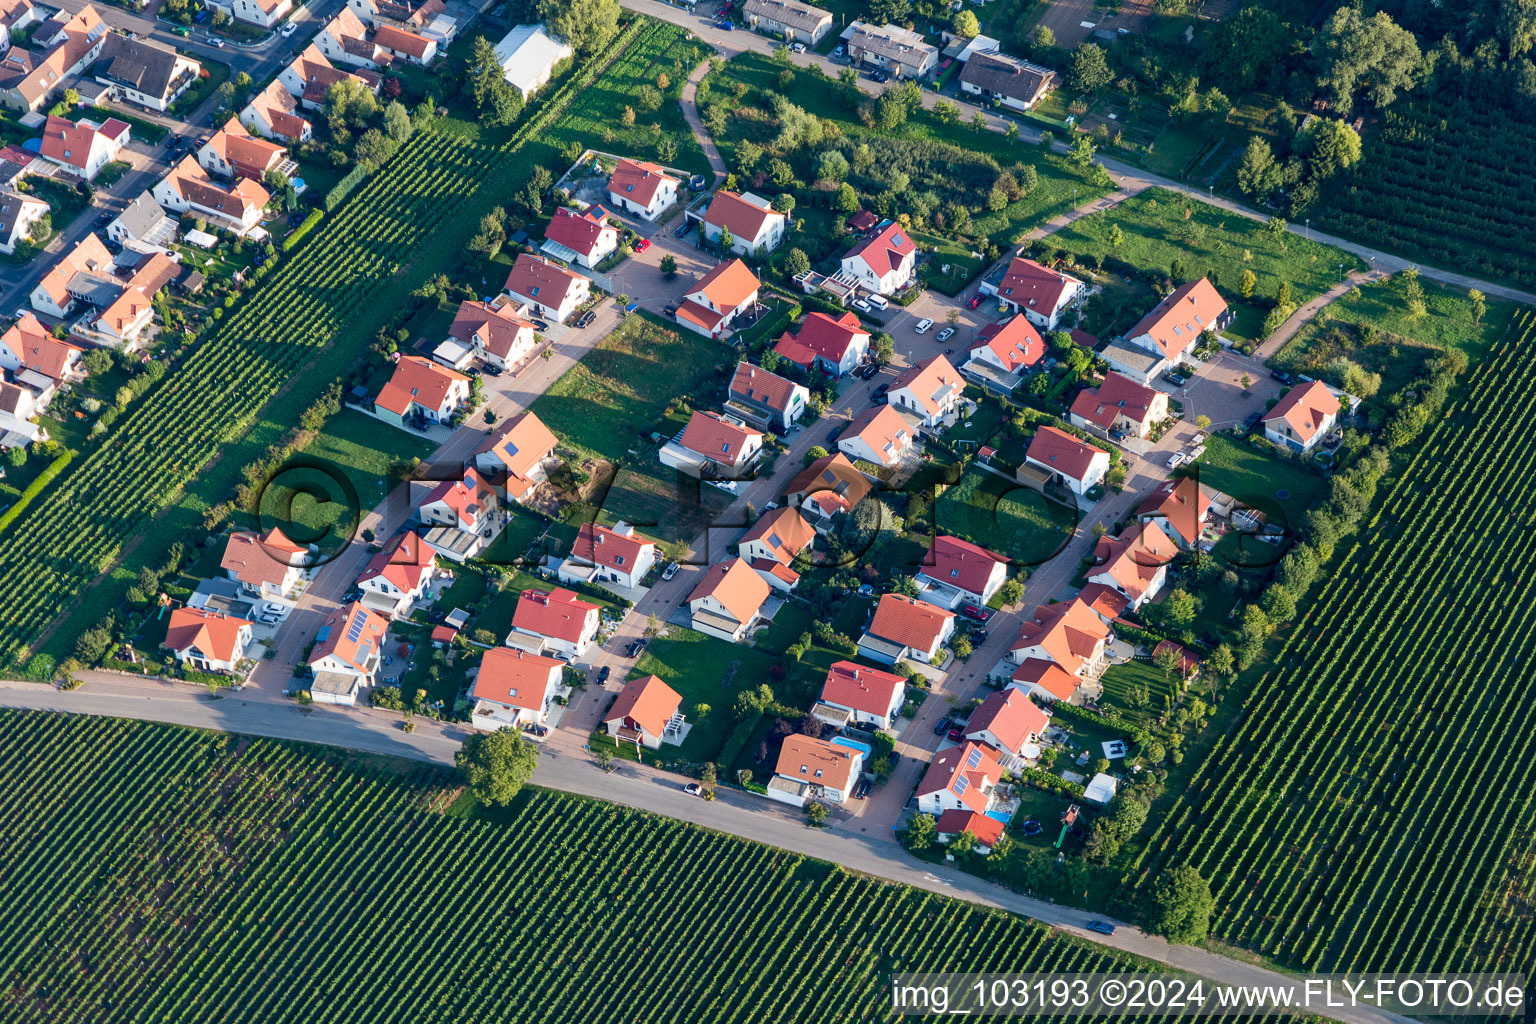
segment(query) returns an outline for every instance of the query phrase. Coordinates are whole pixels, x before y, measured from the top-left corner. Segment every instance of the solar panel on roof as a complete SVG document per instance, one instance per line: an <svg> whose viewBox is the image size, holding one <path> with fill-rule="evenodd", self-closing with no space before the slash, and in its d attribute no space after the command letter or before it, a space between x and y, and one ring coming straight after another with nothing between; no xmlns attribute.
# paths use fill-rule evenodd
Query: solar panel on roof
<svg viewBox="0 0 1536 1024"><path fill-rule="evenodd" d="M980 765L982 758L982 754L980 749L972 749L967 759L967 767L973 769Z"/></svg>
<svg viewBox="0 0 1536 1024"><path fill-rule="evenodd" d="M962 795L968 788L968 780L963 776L958 776L953 787L953 791L957 796Z"/></svg>
<svg viewBox="0 0 1536 1024"><path fill-rule="evenodd" d="M361 636L366 620L366 612L362 610L358 610L354 615L353 619L348 629L347 638L349 642L356 643Z"/></svg>

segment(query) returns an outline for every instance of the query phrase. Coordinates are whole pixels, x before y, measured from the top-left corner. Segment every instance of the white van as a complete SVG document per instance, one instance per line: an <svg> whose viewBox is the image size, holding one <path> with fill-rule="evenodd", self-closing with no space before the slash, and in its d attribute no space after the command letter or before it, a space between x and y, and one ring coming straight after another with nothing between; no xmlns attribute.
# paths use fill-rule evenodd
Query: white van
<svg viewBox="0 0 1536 1024"><path fill-rule="evenodd" d="M889 305L889 301L882 295L876 294L872 294L867 297L867 302L873 307L882 311L886 310Z"/></svg>
<svg viewBox="0 0 1536 1024"><path fill-rule="evenodd" d="M914 329L916 334L925 334L933 325L933 321L927 318L923 318L917 323Z"/></svg>

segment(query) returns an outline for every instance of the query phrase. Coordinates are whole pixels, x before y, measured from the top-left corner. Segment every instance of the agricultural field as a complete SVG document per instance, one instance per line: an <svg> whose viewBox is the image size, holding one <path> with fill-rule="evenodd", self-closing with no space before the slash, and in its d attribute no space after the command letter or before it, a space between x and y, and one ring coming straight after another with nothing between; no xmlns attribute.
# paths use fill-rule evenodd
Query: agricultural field
<svg viewBox="0 0 1536 1024"><path fill-rule="evenodd" d="M454 793L452 776L442 769L277 742L116 720L0 713L0 847L7 851L0 892L10 909L0 930L0 956L15 966L0 997L0 1014L11 1024L175 1020L190 1024L252 1020L633 1022L640 1004L647 1022L856 1021L891 1018L887 975L894 969L1092 971L1131 970L1141 964L1007 914L845 872L827 863L617 806L526 788L508 808L487 813Z"/></svg>
<svg viewBox="0 0 1536 1024"><path fill-rule="evenodd" d="M1262 667L1234 727L1223 733L1190 781L1153 810L1154 831L1124 876L1134 888L1169 863L1191 863L1210 881L1218 902L1213 935L1303 970L1425 970L1455 963L1460 970L1524 970L1536 954L1536 924L1529 912L1531 838L1536 827L1531 740L1536 691L1530 669L1536 577L1530 544L1529 483L1536 457L1523 426L1536 396L1536 380L1523 370L1536 334L1536 310L1521 309L1505 336L1469 369L1446 409L1402 466L1382 483L1378 512L1326 576L1271 662Z"/></svg>
<svg viewBox="0 0 1536 1024"><path fill-rule="evenodd" d="M996 551L1023 565L1038 565L1047 560L1070 539L1077 519L1072 511L1004 477L977 467L971 467L956 484L945 490L936 503L937 530Z"/></svg>

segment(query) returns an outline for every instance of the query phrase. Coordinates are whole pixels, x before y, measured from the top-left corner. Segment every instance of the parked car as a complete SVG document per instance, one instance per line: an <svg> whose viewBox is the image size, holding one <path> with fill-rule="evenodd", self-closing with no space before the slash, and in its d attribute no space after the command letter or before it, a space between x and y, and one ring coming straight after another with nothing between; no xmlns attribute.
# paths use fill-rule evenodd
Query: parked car
<svg viewBox="0 0 1536 1024"><path fill-rule="evenodd" d="M1087 930L1104 935L1113 935L1116 930L1115 926L1106 922L1096 920L1092 920L1085 926Z"/></svg>
<svg viewBox="0 0 1536 1024"><path fill-rule="evenodd" d="M578 328L584 328L590 326L595 320L595 312L590 309L581 315L574 324Z"/></svg>
<svg viewBox="0 0 1536 1024"><path fill-rule="evenodd" d="M1176 387L1182 386L1187 382L1187 378L1177 372L1169 371L1163 375L1165 380Z"/></svg>
<svg viewBox="0 0 1536 1024"><path fill-rule="evenodd" d="M844 56L846 49L844 45L840 44L832 51L831 57L840 58Z"/></svg>
<svg viewBox="0 0 1536 1024"><path fill-rule="evenodd" d="M638 254L646 251L651 245L651 241L647 238L638 238L634 244L634 252Z"/></svg>
<svg viewBox="0 0 1536 1024"><path fill-rule="evenodd" d="M935 735L944 735L950 727L951 723L949 718L945 717L940 719L936 724L933 731Z"/></svg>
<svg viewBox="0 0 1536 1024"><path fill-rule="evenodd" d="M923 318L915 325L914 330L916 334L924 334L933 327L933 321L928 318Z"/></svg>
<svg viewBox="0 0 1536 1024"><path fill-rule="evenodd" d="M289 37L294 34L297 28L297 24L291 21L284 25L280 32L283 37Z"/></svg>
<svg viewBox="0 0 1536 1024"><path fill-rule="evenodd" d="M986 643L989 638L989 632L985 629L973 626L970 631L973 647L978 647Z"/></svg>
<svg viewBox="0 0 1536 1024"><path fill-rule="evenodd" d="M959 742L964 736L964 730L962 726L958 725L954 725L948 731L946 735L949 740Z"/></svg>
<svg viewBox="0 0 1536 1024"><path fill-rule="evenodd" d="M735 27L733 23L723 19L716 22L715 27L723 31L733 31Z"/></svg>
<svg viewBox="0 0 1536 1024"><path fill-rule="evenodd" d="M487 363L482 366L484 374L495 377L501 376L504 370L492 363Z"/></svg>
<svg viewBox="0 0 1536 1024"><path fill-rule="evenodd" d="M1118 442L1123 442L1127 436L1121 431L1112 429L1107 432L1107 436L1112 440Z"/></svg>
<svg viewBox="0 0 1536 1024"><path fill-rule="evenodd" d="M1262 419L1262 413L1255 411L1247 416L1244 421L1244 425L1245 429L1250 430L1254 429Z"/></svg>
<svg viewBox="0 0 1536 1024"><path fill-rule="evenodd" d="M695 228L692 221L685 219L683 223L674 231L674 237L682 238Z"/></svg>
<svg viewBox="0 0 1536 1024"><path fill-rule="evenodd" d="M695 782L689 782L683 786L683 791L688 794L698 796L702 795L702 789L699 783Z"/></svg>
<svg viewBox="0 0 1536 1024"><path fill-rule="evenodd" d="M668 318L674 317L677 312L678 307L675 305L669 305L664 307L663 311L663 315Z"/></svg>
<svg viewBox="0 0 1536 1024"><path fill-rule="evenodd" d="M634 642L637 656L638 654L643 653L648 646L649 640L645 637L641 637Z"/></svg>
<svg viewBox="0 0 1536 1024"><path fill-rule="evenodd" d="M853 303L854 308L866 314L872 313L872 306L864 299L856 299Z"/></svg>
<svg viewBox="0 0 1536 1024"><path fill-rule="evenodd" d="M962 607L961 614L965 617L980 623L985 623L990 617L990 611L974 604L967 604Z"/></svg>
<svg viewBox="0 0 1536 1024"><path fill-rule="evenodd" d="M1283 370L1277 369L1271 369L1269 375L1276 381L1288 386L1294 383L1295 379L1293 375Z"/></svg>
<svg viewBox="0 0 1536 1024"><path fill-rule="evenodd" d="M887 394L889 390L889 384L883 384L876 388L872 396L877 400L884 398Z"/></svg>
<svg viewBox="0 0 1536 1024"><path fill-rule="evenodd" d="M871 76L872 80L878 83L884 83L889 81L891 77L889 73L883 70L875 70Z"/></svg>
<svg viewBox="0 0 1536 1024"><path fill-rule="evenodd" d="M982 301L983 297L979 292L971 298L968 303L968 307L973 310L977 309Z"/></svg>
<svg viewBox="0 0 1536 1024"><path fill-rule="evenodd" d="M603 665L599 670L597 677L599 684L606 683L611 674L611 666L607 665Z"/></svg>
<svg viewBox="0 0 1536 1024"><path fill-rule="evenodd" d="M216 48L224 48L226 44L223 39L210 36L208 41L210 45Z"/></svg>
<svg viewBox="0 0 1536 1024"><path fill-rule="evenodd" d="M955 328L951 327L946 327L936 335L936 342L942 344L956 333Z"/></svg>
<svg viewBox="0 0 1536 1024"><path fill-rule="evenodd" d="M802 54L806 52L806 48L804 44L797 41L796 43L792 44L790 48L791 52L798 54Z"/></svg>
<svg viewBox="0 0 1536 1024"><path fill-rule="evenodd" d="M670 580L675 576L679 569L679 565L675 562L671 562L664 570L661 578L664 580Z"/></svg>

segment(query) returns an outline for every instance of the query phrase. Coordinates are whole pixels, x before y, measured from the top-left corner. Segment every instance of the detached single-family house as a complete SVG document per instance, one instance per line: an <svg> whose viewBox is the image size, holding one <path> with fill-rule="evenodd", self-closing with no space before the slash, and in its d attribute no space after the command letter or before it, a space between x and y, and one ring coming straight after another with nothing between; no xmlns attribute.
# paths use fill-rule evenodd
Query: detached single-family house
<svg viewBox="0 0 1536 1024"><path fill-rule="evenodd" d="M253 594L264 597L286 597L293 594L304 577L304 570L310 555L309 549L290 540L276 526L262 536L248 530L231 533L221 560L221 567L229 577Z"/></svg>
<svg viewBox="0 0 1536 1024"><path fill-rule="evenodd" d="M389 57L370 39L368 30L351 10L344 7L326 23L313 39L328 62L377 71L381 63L389 63Z"/></svg>
<svg viewBox="0 0 1536 1024"><path fill-rule="evenodd" d="M548 592L531 588L521 592L512 621L512 631L505 640L507 646L520 648L536 654L547 654L569 660L581 657L591 648L601 623L600 606L580 599L574 592L564 588L556 588Z"/></svg>
<svg viewBox="0 0 1536 1024"><path fill-rule="evenodd" d="M998 285L983 284L979 290L985 294L994 294L1001 303L1017 313L1021 313L1032 323L1042 330L1051 331L1056 330L1061 317L1084 293L1084 286L1081 280L1025 258L1013 258Z"/></svg>
<svg viewBox="0 0 1536 1024"><path fill-rule="evenodd" d="M181 273L179 262L159 251L148 254L124 253L123 261L134 260L131 276L125 281L115 276L112 284L87 296L85 300L99 311L94 318L88 318L87 328L99 334L99 339L110 344L126 344L134 341L153 318L153 298Z"/></svg>
<svg viewBox="0 0 1536 1024"><path fill-rule="evenodd" d="M252 96L240 113L239 120L251 131L265 138L283 140L289 143L309 142L313 135L313 124L300 113L301 107L299 97L290 92L279 77Z"/></svg>
<svg viewBox="0 0 1536 1024"><path fill-rule="evenodd" d="M478 554L500 534L506 522L499 510L500 503L495 486L471 466L466 466L459 478L437 482L424 496L417 508L417 514L423 524L431 528L426 535L427 546L449 559L460 562Z"/></svg>
<svg viewBox="0 0 1536 1024"><path fill-rule="evenodd" d="M1108 452L1082 441L1075 436L1055 427L1043 426L1037 430L1026 452L1026 464L1039 467L1052 475L1054 480L1064 484L1072 493L1080 498L1102 482L1110 467L1110 457Z"/></svg>
<svg viewBox="0 0 1536 1024"><path fill-rule="evenodd" d="M755 252L765 253L775 248L783 238L788 218L784 213L774 210L768 200L751 193L739 194L721 189L714 194L702 222L702 236L706 242L719 242L723 233L729 232L729 244L725 251L747 256Z"/></svg>
<svg viewBox="0 0 1536 1024"><path fill-rule="evenodd" d="M939 533L934 538L922 568L915 578L921 599L942 608L953 609L962 602L984 607L1006 581L1008 561L1007 557L966 541Z"/></svg>
<svg viewBox="0 0 1536 1024"><path fill-rule="evenodd" d="M765 514L738 541L738 551L772 588L786 592L791 591L798 585L799 574L793 567L794 558L814 542L815 530L794 507L785 506Z"/></svg>
<svg viewBox="0 0 1536 1024"><path fill-rule="evenodd" d="M125 246L131 241L149 247L165 248L175 240L178 228L176 220L168 215L155 199L152 193L146 189L107 225L106 234L111 241L120 246Z"/></svg>
<svg viewBox="0 0 1536 1024"><path fill-rule="evenodd" d="M755 426L781 434L787 432L808 408L809 392L806 387L747 362L743 361L738 363L728 391L726 411Z"/></svg>
<svg viewBox="0 0 1536 1024"><path fill-rule="evenodd" d="M1168 394L1110 370L1098 388L1086 388L1079 392L1071 405L1069 418L1072 425L1106 438L1112 433L1146 438L1155 424L1169 418Z"/></svg>
<svg viewBox="0 0 1536 1024"><path fill-rule="evenodd" d="M935 355L902 373L891 383L888 398L889 406L912 414L923 427L933 428L947 421L957 413L962 403L964 383L959 373L943 355Z"/></svg>
<svg viewBox="0 0 1536 1024"><path fill-rule="evenodd" d="M109 29L94 7L88 4L74 14L59 9L37 26L32 35L32 50L14 46L0 58L0 104L23 113L36 111L66 87L72 79L98 58Z"/></svg>
<svg viewBox="0 0 1536 1024"><path fill-rule="evenodd" d="M791 42L800 42L810 47L818 43L833 26L833 13L795 0L746 0L742 7L742 12L749 27L761 33Z"/></svg>
<svg viewBox="0 0 1536 1024"><path fill-rule="evenodd" d="M394 62L414 64L423 67L432 63L438 55L438 41L427 36L392 25L382 25L373 32L373 44Z"/></svg>
<svg viewBox="0 0 1536 1024"><path fill-rule="evenodd" d="M752 477L762 448L763 434L738 420L704 410L695 410L683 431L661 448L658 457L663 464L703 479L722 480L743 480Z"/></svg>
<svg viewBox="0 0 1536 1024"><path fill-rule="evenodd" d="M869 725L879 729L893 728L905 700L906 682L902 676L841 659L830 666L814 714L837 719L831 723L840 726L851 724ZM837 714L827 716L829 709Z"/></svg>
<svg viewBox="0 0 1536 1024"><path fill-rule="evenodd" d="M984 815L992 806L996 788L1004 773L995 752L988 746L968 740L961 745L937 751L916 790L919 812L936 815L953 810L965 810Z"/></svg>
<svg viewBox="0 0 1536 1024"><path fill-rule="evenodd" d="M563 324L590 296L590 279L566 269L544 258L522 253L517 258L505 284L505 292L536 315Z"/></svg>
<svg viewBox="0 0 1536 1024"><path fill-rule="evenodd" d="M6 188L0 191L0 251L8 255L14 254L18 245L30 238L37 223L50 214L50 208L47 201Z"/></svg>
<svg viewBox="0 0 1536 1024"><path fill-rule="evenodd" d="M1075 600L1038 606L1032 618L1021 625L1019 634L1006 658L1014 664L1022 665L1033 659L1053 663L1069 675L1080 680L1096 679L1106 664L1106 646L1110 637L1110 628L1084 601Z"/></svg>
<svg viewBox="0 0 1536 1024"><path fill-rule="evenodd" d="M196 670L233 673L251 642L253 624L247 620L197 608L181 607L171 611L162 647L173 652L178 661Z"/></svg>
<svg viewBox="0 0 1536 1024"><path fill-rule="evenodd" d="M743 557L712 565L704 574L688 598L692 628L706 634L738 643L748 637L761 620L761 609L771 595L771 588Z"/></svg>
<svg viewBox="0 0 1536 1024"><path fill-rule="evenodd" d="M97 235L93 232L85 236L50 268L30 294L31 306L40 313L62 319L73 311L80 295L92 295L100 287L113 288L114 261Z"/></svg>
<svg viewBox="0 0 1536 1024"><path fill-rule="evenodd" d="M198 162L196 156L189 153L163 178L152 188L153 197L165 209L179 214L188 213L202 217L243 237L259 225L271 194L259 183L246 177L237 177L227 182L216 181Z"/></svg>
<svg viewBox="0 0 1536 1024"><path fill-rule="evenodd" d="M357 586L362 592L362 602L372 610L394 618L406 618L416 601L423 597L435 574L436 551L417 535L409 532L392 537L367 563L357 581Z"/></svg>
<svg viewBox="0 0 1536 1024"><path fill-rule="evenodd" d="M1095 566L1087 577L1090 583L1101 583L1113 588L1126 597L1130 609L1135 612L1158 595L1166 583L1168 566L1180 550L1178 546L1150 519L1129 527L1116 538L1100 537L1094 551Z"/></svg>
<svg viewBox="0 0 1536 1024"><path fill-rule="evenodd" d="M521 650L501 647L486 651L467 695L472 704L471 724L478 730L546 728L549 724L549 713L569 691L563 684L564 661Z"/></svg>
<svg viewBox="0 0 1536 1024"><path fill-rule="evenodd" d="M211 174L226 178L247 178L261 183L268 171L283 172L284 168L293 166L287 161L286 148L282 145L250 133L238 119L232 117L195 152L199 165Z"/></svg>
<svg viewBox="0 0 1536 1024"><path fill-rule="evenodd" d="M96 81L107 86L107 94L110 98L164 113L201 75L201 63L167 45L143 38L132 39L118 32L109 32L105 38L93 72Z"/></svg>
<svg viewBox="0 0 1536 1024"><path fill-rule="evenodd" d="M776 764L774 777L767 783L768 797L797 806L802 806L808 801L821 801L833 804L842 804L850 798L862 772L864 756L862 750L799 734L792 734L784 737Z"/></svg>
<svg viewBox="0 0 1536 1024"><path fill-rule="evenodd" d="M840 516L849 512L868 495L874 484L841 452L836 452L815 461L793 479L787 487L786 504L797 509L818 533L824 533L834 525Z"/></svg>
<svg viewBox="0 0 1536 1024"><path fill-rule="evenodd" d="M26 386L0 381L0 448L21 447L39 439L41 429L32 419L41 411L39 395Z"/></svg>
<svg viewBox="0 0 1536 1024"><path fill-rule="evenodd" d="M435 423L447 421L468 404L470 396L470 378L426 358L406 355L401 356L390 379L382 388L374 403L375 413L387 421L403 425L414 419Z"/></svg>
<svg viewBox="0 0 1536 1024"><path fill-rule="evenodd" d="M1036 329L1024 316L1015 315L1001 325L988 325L981 330L977 340L970 346L968 359L961 369L984 380L995 379L1010 392L1022 375L1038 364L1045 354L1045 343Z"/></svg>
<svg viewBox="0 0 1536 1024"><path fill-rule="evenodd" d="M561 569L561 578L568 582L574 579L595 583L615 583L625 589L636 589L656 562L655 544L634 531L633 526L620 522L610 529L593 523L583 524ZM572 571L578 568L589 570L578 575Z"/></svg>
<svg viewBox="0 0 1536 1024"><path fill-rule="evenodd" d="M1124 340L1101 353L1111 367L1142 383L1147 383L1167 366L1175 364L1194 349L1203 333L1221 331L1231 322L1232 314L1227 304L1206 277L1181 286L1161 301L1124 335ZM1150 361L1132 358L1125 348L1138 349L1152 357Z"/></svg>
<svg viewBox="0 0 1536 1024"><path fill-rule="evenodd" d="M912 425L891 405L879 405L866 410L855 417L837 440L837 450L854 460L860 460L885 469L895 468L906 458L915 453L916 435Z"/></svg>
<svg viewBox="0 0 1536 1024"><path fill-rule="evenodd" d="M460 342L477 357L504 370L511 369L533 354L537 342L535 324L518 314L512 303L505 301L489 304L474 300L466 300L460 304L449 332L450 339Z"/></svg>
<svg viewBox="0 0 1536 1024"><path fill-rule="evenodd" d="M881 226L879 230L860 241L841 259L841 271L855 280L860 286L873 293L884 295L893 295L906 289L914 278L917 253L917 248L909 233L899 223L891 222Z"/></svg>
<svg viewBox="0 0 1536 1024"><path fill-rule="evenodd" d="M870 625L858 643L859 652L870 659L886 664L894 664L904 658L925 663L938 661L944 645L954 632L954 613L919 600L896 594L884 594L879 602Z"/></svg>
<svg viewBox="0 0 1536 1024"><path fill-rule="evenodd" d="M788 361L808 371L816 366L833 377L843 377L863 361L869 349L871 337L854 313L846 312L835 318L821 312L812 312L806 316L795 334L784 333L775 346L775 351Z"/></svg>
<svg viewBox="0 0 1536 1024"><path fill-rule="evenodd" d="M86 180L93 180L107 163L115 160L130 138L130 125L116 118L108 118L100 123L85 119L75 122L50 114L45 124L41 144L40 155L45 159L60 166Z"/></svg>
<svg viewBox="0 0 1536 1024"><path fill-rule="evenodd" d="M1023 767L1028 759L1038 756L1038 750L1030 750L1046 733L1050 722L1043 710L1020 689L1008 687L991 693L971 715L964 726L966 739L989 746L996 751L1000 762L1007 768Z"/></svg>
<svg viewBox="0 0 1536 1024"><path fill-rule="evenodd" d="M761 283L741 259L733 259L712 269L685 293L675 315L676 323L699 334L719 338L730 332L736 319L742 314L755 308Z"/></svg>
<svg viewBox="0 0 1536 1024"><path fill-rule="evenodd" d="M547 464L553 455L558 439L534 413L526 411L500 425L482 443L474 458L475 467L499 483L509 500L525 504L539 485L547 478Z"/></svg>
<svg viewBox="0 0 1536 1024"><path fill-rule="evenodd" d="M275 26L293 11L293 0L233 0L228 5L234 17L238 20L269 29Z"/></svg>
<svg viewBox="0 0 1536 1024"><path fill-rule="evenodd" d="M1037 657L1025 658L1012 673L1008 683L1009 688L1018 689L1027 696L1046 702L1072 702L1085 680L1069 673L1054 661Z"/></svg>
<svg viewBox="0 0 1536 1024"><path fill-rule="evenodd" d="M658 164L626 159L620 159L606 187L610 204L619 211L632 213L646 221L653 221L676 201L680 179L670 175Z"/></svg>
<svg viewBox="0 0 1536 1024"><path fill-rule="evenodd" d="M937 68L939 49L925 42L921 33L890 24L873 26L855 20L842 34L851 64L856 66L863 64L881 68L898 78L920 79Z"/></svg>
<svg viewBox="0 0 1536 1024"><path fill-rule="evenodd" d="M354 80L376 94L383 79L375 71L356 69L350 71L335 67L320 46L312 42L281 72L278 79L292 96L298 99L302 110L323 110L327 89L343 80ZM324 41L329 30L316 38Z"/></svg>
<svg viewBox="0 0 1536 1024"><path fill-rule="evenodd" d="M1341 407L1339 398L1322 382L1314 380L1291 388L1262 419L1266 439L1294 453L1304 453L1315 447L1335 425Z"/></svg>
<svg viewBox="0 0 1536 1024"><path fill-rule="evenodd" d="M1201 533L1209 520L1212 502L1210 497L1193 476L1166 480L1159 484L1136 511L1137 518L1154 524L1167 536L1185 550L1193 549L1197 545Z"/></svg>
<svg viewBox="0 0 1536 1024"><path fill-rule="evenodd" d="M976 839L972 850L984 856L989 855L1003 837L1006 826L1002 820L966 809L950 809L939 814L936 823L936 837L940 843L947 845L958 836L968 832Z"/></svg>
<svg viewBox="0 0 1536 1024"><path fill-rule="evenodd" d="M620 743L634 743L637 748L658 749L664 744L680 744L688 731L686 720L681 710L682 696L655 674L627 681L605 714L603 723L608 735Z"/></svg>
<svg viewBox="0 0 1536 1024"><path fill-rule="evenodd" d="M980 96L1002 108L1020 111L1029 111L1048 94L1057 77L1054 71L1029 62L1008 57L1000 53L973 53L965 63L959 77L961 89L966 94Z"/></svg>
<svg viewBox="0 0 1536 1024"><path fill-rule="evenodd" d="M544 249L557 258L593 269L619 247L619 229L609 218L608 211L600 205L594 205L581 212L565 207L557 208L545 232L546 244Z"/></svg>
<svg viewBox="0 0 1536 1024"><path fill-rule="evenodd" d="M360 687L374 685L388 631L388 619L373 612L358 601L333 611L319 631L308 661L310 672L309 691L314 702L354 706Z"/></svg>
<svg viewBox="0 0 1536 1024"><path fill-rule="evenodd" d="M515 25L494 47L496 59L501 63L504 78L518 90L525 102L550 81L557 65L573 56L573 49L563 41L550 34L543 24Z"/></svg>

